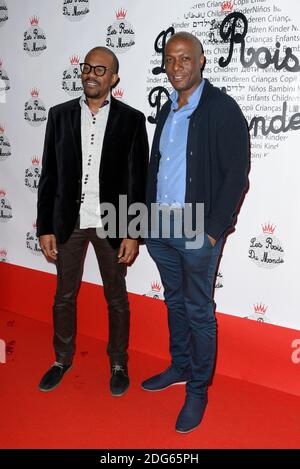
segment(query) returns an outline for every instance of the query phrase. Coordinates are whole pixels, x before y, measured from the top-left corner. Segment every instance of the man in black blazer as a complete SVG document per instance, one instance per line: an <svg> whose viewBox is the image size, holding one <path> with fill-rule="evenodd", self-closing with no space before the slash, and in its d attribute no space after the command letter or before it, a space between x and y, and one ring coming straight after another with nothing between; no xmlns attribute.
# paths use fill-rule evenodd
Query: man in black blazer
<svg viewBox="0 0 300 469"><path fill-rule="evenodd" d="M226 233L233 229L241 200L247 186L249 155L249 139L247 125L241 110L235 101L201 76L205 61L202 44L195 36L183 31L172 36L166 44L165 53L165 70L174 90L161 110L152 146L147 186L147 206L158 204L158 229L156 235L151 228L146 244L150 254L156 263L162 280L167 308L170 339L171 366L163 372L143 382L142 387L148 391L158 391L175 384L186 383L186 399L176 421L176 431L184 433L194 430L201 422L207 403L207 388L212 376L215 362L216 338L216 326L213 295L215 275L222 250ZM169 221L170 235L165 237L163 224Z"/></svg>
<svg viewBox="0 0 300 469"><path fill-rule="evenodd" d="M37 232L42 250L46 257L57 264L57 287L53 309L55 362L43 377L39 385L40 391L50 391L58 385L66 372L70 369L75 351L76 329L76 298L81 281L85 256L89 242L93 244L102 277L105 297L108 305L109 323L109 338L107 350L111 367L110 391L113 396L121 396L127 391L129 384L128 370L129 310L125 279L127 265L133 262L138 252L138 240L129 235L127 230L129 221L125 212L131 203L144 202L146 174L148 159L148 144L144 115L137 110L113 98L110 90L118 81L118 60L114 53L105 47L97 47L89 51L81 68L84 93L81 97L50 108L46 131L41 175L38 193ZM109 205L114 208L117 221L120 217L128 223L120 234L116 223L116 232L104 221L106 213L102 208ZM126 205L119 209L119 196L126 197Z"/></svg>

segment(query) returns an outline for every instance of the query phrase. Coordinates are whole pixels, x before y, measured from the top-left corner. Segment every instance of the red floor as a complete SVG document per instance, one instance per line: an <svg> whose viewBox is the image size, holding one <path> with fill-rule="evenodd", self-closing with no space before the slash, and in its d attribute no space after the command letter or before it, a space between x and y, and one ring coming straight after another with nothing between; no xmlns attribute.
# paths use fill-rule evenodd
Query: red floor
<svg viewBox="0 0 300 469"><path fill-rule="evenodd" d="M58 388L51 393L41 393L37 388L38 381L53 360L51 345L51 326L16 314L0 311L0 337L5 339L8 348L7 363L0 363L0 385L1 407L0 430L0 448L179 448L300 448L300 397L224 376L216 375L209 393L209 405L202 424L196 431L185 435L177 434L174 430L175 421L184 399L184 386L175 386L158 393L147 393L140 388L140 382L145 378L164 368L168 364L163 360L136 352L130 352L130 367L131 385L129 393L120 399L111 397L108 390L109 372L104 343L88 336L79 336L75 364Z"/></svg>

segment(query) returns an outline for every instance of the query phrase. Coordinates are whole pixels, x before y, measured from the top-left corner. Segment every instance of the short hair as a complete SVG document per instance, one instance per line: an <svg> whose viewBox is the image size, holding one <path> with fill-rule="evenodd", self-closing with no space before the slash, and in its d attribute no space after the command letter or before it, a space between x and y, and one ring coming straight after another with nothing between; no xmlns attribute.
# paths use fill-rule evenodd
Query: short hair
<svg viewBox="0 0 300 469"><path fill-rule="evenodd" d="M108 48L103 46L97 46L93 48L85 55L87 56L91 53L96 51L103 52L107 53L112 59L113 65L113 72L117 74L119 70L119 61L115 53Z"/></svg>
<svg viewBox="0 0 300 469"><path fill-rule="evenodd" d="M166 46L170 42L177 39L181 39L191 41L197 48L200 54L203 54L204 52L203 46L199 39L194 35L188 32L182 31L180 31L171 36L169 40L167 41Z"/></svg>

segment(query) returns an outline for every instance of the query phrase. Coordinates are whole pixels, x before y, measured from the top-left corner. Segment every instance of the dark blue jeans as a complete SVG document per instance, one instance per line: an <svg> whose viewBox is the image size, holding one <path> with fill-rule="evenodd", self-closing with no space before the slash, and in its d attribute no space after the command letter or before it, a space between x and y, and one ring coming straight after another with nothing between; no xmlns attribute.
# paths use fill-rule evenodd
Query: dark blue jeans
<svg viewBox="0 0 300 469"><path fill-rule="evenodd" d="M206 233L202 234L204 244L196 249L187 249L185 237L174 238L174 216L171 216L170 238L163 238L160 228L158 236L146 239L147 248L158 268L164 288L165 301L168 311L168 322L170 337L170 352L173 366L178 370L191 369L192 379L187 384L187 393L192 395L201 396L205 394L213 372L215 360L216 346L216 331L215 304L213 298L213 294L216 271L221 253L224 238L222 236L213 247Z"/></svg>

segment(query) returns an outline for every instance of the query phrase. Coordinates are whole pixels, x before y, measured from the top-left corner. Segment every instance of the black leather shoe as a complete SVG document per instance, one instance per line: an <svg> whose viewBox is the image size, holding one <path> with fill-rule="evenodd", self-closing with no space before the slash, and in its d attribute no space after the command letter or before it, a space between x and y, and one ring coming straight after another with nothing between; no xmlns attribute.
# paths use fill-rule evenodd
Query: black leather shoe
<svg viewBox="0 0 300 469"><path fill-rule="evenodd" d="M129 385L129 381L128 372L127 366L123 365L114 364L111 369L110 390L111 394L115 397L119 397L125 394L128 389Z"/></svg>
<svg viewBox="0 0 300 469"><path fill-rule="evenodd" d="M44 392L50 391L57 387L61 381L65 373L71 369L72 365L73 364L66 365L60 364L62 363L55 362L52 366L46 373L41 380L39 384L39 390L43 391Z"/></svg>

